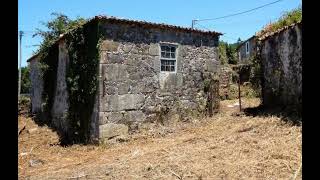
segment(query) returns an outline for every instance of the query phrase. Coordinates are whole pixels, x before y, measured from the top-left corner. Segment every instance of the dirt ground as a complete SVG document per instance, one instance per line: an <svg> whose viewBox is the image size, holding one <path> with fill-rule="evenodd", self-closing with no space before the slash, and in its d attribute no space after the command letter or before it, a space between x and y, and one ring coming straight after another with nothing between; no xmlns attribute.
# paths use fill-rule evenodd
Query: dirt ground
<svg viewBox="0 0 320 180"><path fill-rule="evenodd" d="M82 145L74 145L67 147L60 146L57 134L46 126L40 127L30 118L19 116L19 130L25 127L19 136L18 143L18 171L19 179L290 179L297 173L297 179L301 179L301 171L297 171L301 164L301 126L292 125L281 120L281 117L271 116L266 117L260 116L233 115L238 111L238 106L234 106L237 100L221 101L221 112L211 118L201 119L196 119L191 122L177 124L171 127L157 126L153 128L131 136L127 141L108 146ZM243 107L253 107L259 104L259 99L243 99Z"/></svg>

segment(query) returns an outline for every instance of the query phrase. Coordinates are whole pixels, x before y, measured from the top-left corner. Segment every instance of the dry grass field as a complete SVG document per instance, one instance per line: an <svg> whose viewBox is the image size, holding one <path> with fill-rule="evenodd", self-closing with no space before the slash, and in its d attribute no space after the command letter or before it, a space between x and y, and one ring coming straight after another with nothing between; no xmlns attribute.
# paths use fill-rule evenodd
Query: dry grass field
<svg viewBox="0 0 320 180"><path fill-rule="evenodd" d="M238 107L230 107L238 100L227 100L221 102L221 112L211 118L203 119L196 119L191 122L178 124L168 127L158 125L152 128L130 136L127 141L106 146L85 145L74 145L66 147L59 146L59 139L56 133L46 126L39 127L31 118L19 116L19 129L25 128L18 137L18 163L19 179L290 179L295 175L301 164L301 146L302 142L301 127L283 121L281 117L271 116L252 116L241 114L235 114ZM259 104L259 99L243 99L243 107L253 107ZM301 170L297 175L296 179L301 179Z"/></svg>

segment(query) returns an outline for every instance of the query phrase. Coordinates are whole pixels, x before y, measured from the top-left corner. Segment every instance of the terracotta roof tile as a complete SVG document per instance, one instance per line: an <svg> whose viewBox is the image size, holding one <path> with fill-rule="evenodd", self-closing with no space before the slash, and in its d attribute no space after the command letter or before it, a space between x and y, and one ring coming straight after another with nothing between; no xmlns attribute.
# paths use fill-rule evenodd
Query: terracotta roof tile
<svg viewBox="0 0 320 180"><path fill-rule="evenodd" d="M137 24L150 26L162 28L171 29L180 30L188 32L194 32L206 34L217 35L222 35L222 33L214 31L205 31L197 29L195 29L179 26L172 25L161 23L154 23L145 21L133 20L121 18L111 16L107 16L99 15L100 16L96 16L92 19L107 20L121 22L129 24Z"/></svg>

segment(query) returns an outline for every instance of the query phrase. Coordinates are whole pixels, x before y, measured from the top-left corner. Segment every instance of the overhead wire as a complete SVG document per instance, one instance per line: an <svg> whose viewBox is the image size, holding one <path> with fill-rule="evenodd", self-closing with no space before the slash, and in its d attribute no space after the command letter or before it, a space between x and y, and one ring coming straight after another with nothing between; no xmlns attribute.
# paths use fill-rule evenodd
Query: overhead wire
<svg viewBox="0 0 320 180"><path fill-rule="evenodd" d="M261 6L259 6L255 8L251 9L241 12L236 13L223 16L215 18L199 19L195 20L198 21L203 21L216 20L225 18L234 16L239 15L253 11L267 6L277 3L281 1L284 1L282 0L278 0Z"/></svg>
<svg viewBox="0 0 320 180"><path fill-rule="evenodd" d="M261 8L277 3L281 1L284 1L282 0L279 0L266 4L250 9L242 12L231 14L225 16L214 18L202 19L198 19L194 21L194 25L197 25L209 31L210 31L210 29L206 27L205 26L198 23L199 21L203 21L216 20L225 18L234 16L244 14ZM230 37L223 35L228 38L236 40L235 39L235 38Z"/></svg>

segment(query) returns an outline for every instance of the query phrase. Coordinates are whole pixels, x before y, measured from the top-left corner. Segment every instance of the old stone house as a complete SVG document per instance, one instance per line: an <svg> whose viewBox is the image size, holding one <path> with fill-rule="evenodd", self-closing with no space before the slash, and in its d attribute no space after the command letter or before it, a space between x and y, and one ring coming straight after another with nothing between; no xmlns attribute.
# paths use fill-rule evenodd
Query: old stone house
<svg viewBox="0 0 320 180"><path fill-rule="evenodd" d="M255 36L253 36L248 39L244 41L239 44L236 50L237 50L238 59L240 64L245 64L249 63L250 57L252 57L256 52L257 37Z"/></svg>
<svg viewBox="0 0 320 180"><path fill-rule="evenodd" d="M38 65L41 64L41 56L35 56L29 59L31 70L31 82L32 112L37 113L44 111L43 105L44 101L43 94L49 86L54 87L51 105L48 111L54 125L66 134L70 134L73 118L69 119L70 111L84 107L73 114L81 113L85 110L90 109L87 123L80 121L80 126L87 129L84 133L91 139L102 141L117 136L120 132L135 131L145 122L153 123L157 122L164 123L177 120L187 120L191 117L210 115L219 108L219 90L218 75L219 71L218 44L220 32L204 31L176 26L102 16L96 16L83 25L84 31L76 30L62 35L55 44L56 54L52 60L57 63L57 68L51 68L54 80L50 83L41 76L41 70ZM76 32L84 37L81 42L93 43L92 47L97 48L98 55L96 72L97 85L92 104L80 100L78 104L74 104L73 91L68 80L72 75L69 71L81 61L75 63L75 58L79 58L71 48L75 43L69 43L79 37L67 35ZM84 58L78 68L86 68L94 58ZM85 78L86 74L77 71L81 80L76 83L84 83L83 88L89 83ZM99 37L99 40L93 42L87 35ZM81 52L89 52L84 47ZM88 97L79 95L85 99ZM95 30L89 31L90 28Z"/></svg>

